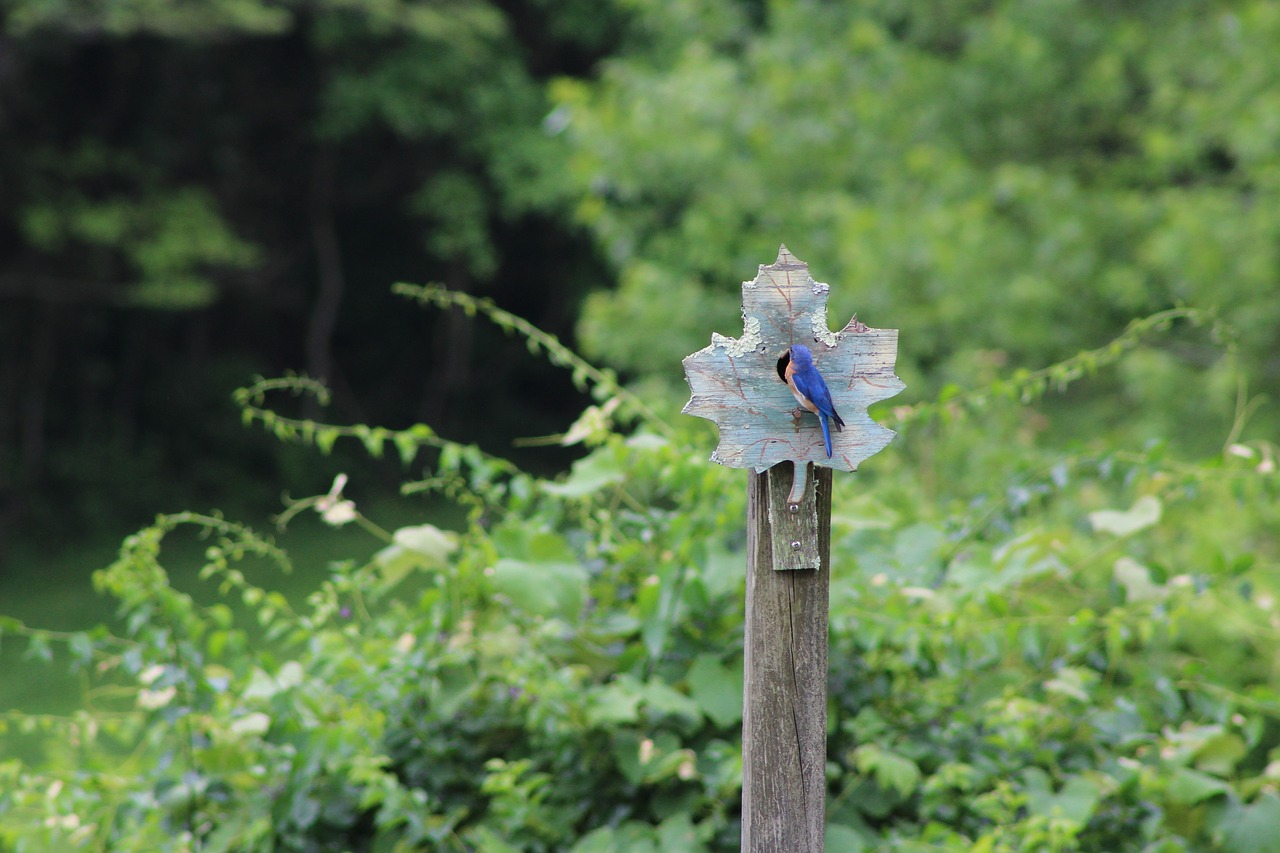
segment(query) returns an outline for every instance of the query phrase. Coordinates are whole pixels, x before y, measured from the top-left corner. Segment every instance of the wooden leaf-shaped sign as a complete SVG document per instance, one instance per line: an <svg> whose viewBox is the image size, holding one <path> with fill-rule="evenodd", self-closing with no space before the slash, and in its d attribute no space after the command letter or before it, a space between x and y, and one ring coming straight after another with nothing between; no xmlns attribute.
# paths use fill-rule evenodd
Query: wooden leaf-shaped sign
<svg viewBox="0 0 1280 853"><path fill-rule="evenodd" d="M727 466L764 471L781 461L811 462L841 470L855 471L859 463L885 447L896 433L869 418L867 406L900 393L904 385L894 373L898 330L870 328L853 318L840 332L832 333L827 324L828 285L814 281L806 265L781 246L776 263L760 266L757 278L742 284L744 335L737 339L713 333L711 345L682 360L692 396L682 412L717 422L720 439L710 459ZM778 373L778 362L792 344L806 344L829 388L835 408L846 424L842 432L832 431L833 457L827 458L818 418L806 412L796 419L796 401Z"/></svg>

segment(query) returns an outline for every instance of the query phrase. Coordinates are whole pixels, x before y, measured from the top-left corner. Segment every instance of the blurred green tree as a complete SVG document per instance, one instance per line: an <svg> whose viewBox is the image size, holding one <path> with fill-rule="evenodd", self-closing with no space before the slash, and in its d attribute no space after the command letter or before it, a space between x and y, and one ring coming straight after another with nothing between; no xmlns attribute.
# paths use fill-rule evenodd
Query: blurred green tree
<svg viewBox="0 0 1280 853"><path fill-rule="evenodd" d="M423 321L388 293L388 281L438 279L459 290L490 294L553 331L569 332L580 293L602 276L586 238L558 212L562 142L541 127L549 108L541 78L587 73L620 35L622 14L593 4L459 0L444 3L222 0L183 3L125 0L78 4L7 0L0 39L0 453L0 530L72 514L108 520L153 511L157 498L221 501L262 488L288 457L239 431L227 394L254 372L304 371L333 385L339 417L431 422L442 429L490 441L563 428L580 403L566 382L519 354L520 345L472 325L456 313ZM395 343L398 359L371 350L370 341Z"/></svg>
<svg viewBox="0 0 1280 853"><path fill-rule="evenodd" d="M1183 303L1216 310L1239 334L1225 355L1191 334L1133 361L1116 382L1093 386L1108 398L1103 408L1072 402L1059 412L1068 431L1126 422L1137 434L1219 444L1231 421L1239 365L1253 392L1277 388L1280 309L1280 78L1268 71L1280 33L1280 6L1273 2L1097 4L1059 1L814 3L636 2L638 39L596 81L563 80L554 88L563 132L572 142L578 219L589 226L618 271L619 288L592 294L578 328L589 353L638 374L676 376L670 366L705 342L707 330L736 327L739 281L785 242L824 279L840 284L833 315L859 310L871 325L902 327L902 375L913 393L929 396L941 386L1007 363L1036 368L1114 336L1130 318ZM1152 403L1138 425L1116 395L1131 403ZM1182 365L1195 366L1197 379L1189 386Z"/></svg>

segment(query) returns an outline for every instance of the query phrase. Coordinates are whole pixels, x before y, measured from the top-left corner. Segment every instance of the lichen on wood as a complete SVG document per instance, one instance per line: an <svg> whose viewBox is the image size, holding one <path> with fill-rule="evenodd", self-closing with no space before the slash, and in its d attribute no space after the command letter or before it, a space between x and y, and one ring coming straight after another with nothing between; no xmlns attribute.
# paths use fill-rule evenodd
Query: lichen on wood
<svg viewBox="0 0 1280 853"><path fill-rule="evenodd" d="M711 345L685 358L683 364L692 395L682 412L714 421L719 426L720 440L710 459L730 467L751 468L759 474L781 461L811 462L841 470L855 471L859 463L885 447L896 433L869 418L867 406L900 393L904 385L894 373L898 330L870 328L854 318L837 333L827 327L828 284L814 281L807 266L782 246L775 264L760 266L757 278L742 284L744 335L736 339L713 333ZM793 344L807 344L831 392L834 404L846 424L842 432L833 432L833 457L827 458L817 418L806 412L796 419L794 398L777 373L778 358Z"/></svg>

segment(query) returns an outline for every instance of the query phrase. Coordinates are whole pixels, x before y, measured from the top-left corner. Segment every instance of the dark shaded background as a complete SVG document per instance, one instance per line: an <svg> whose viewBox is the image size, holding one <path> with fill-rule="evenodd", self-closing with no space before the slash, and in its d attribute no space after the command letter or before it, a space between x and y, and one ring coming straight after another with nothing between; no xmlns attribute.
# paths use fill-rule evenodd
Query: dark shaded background
<svg viewBox="0 0 1280 853"><path fill-rule="evenodd" d="M417 307L389 293L393 281L438 282L492 299L551 333L569 337L582 293L607 283L607 273L585 236L557 214L553 194L530 191L526 163L494 168L495 153L542 129L542 82L552 75L586 74L619 37L620 19L583 2L550 20L539 2L440 5L441 18L417 26L324 4L289 5L279 28L237 25L210 4L207 19L108 21L67 15L9 26L0 40L0 412L0 557L8 546L137 524L157 511L185 506L277 507L282 482L296 494L326 489L330 472L309 474L311 451L296 451L240 424L229 394L254 376L296 371L324 379L335 392L329 411L272 401L325 421L403 426L422 420L446 435L520 458L513 437L561 432L583 402L566 377L481 322ZM341 463L392 488L403 472L353 453ZM546 449L524 456L527 465L555 468L570 457ZM392 95L412 113L395 115Z"/></svg>

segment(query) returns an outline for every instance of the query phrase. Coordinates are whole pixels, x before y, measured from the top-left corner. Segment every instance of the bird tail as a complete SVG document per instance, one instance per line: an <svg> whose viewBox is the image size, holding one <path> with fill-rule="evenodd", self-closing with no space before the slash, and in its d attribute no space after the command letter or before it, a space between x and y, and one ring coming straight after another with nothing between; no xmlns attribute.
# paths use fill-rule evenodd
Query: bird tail
<svg viewBox="0 0 1280 853"><path fill-rule="evenodd" d="M830 459L833 455L830 431L829 418L825 415L820 415L820 421L827 455Z"/></svg>

